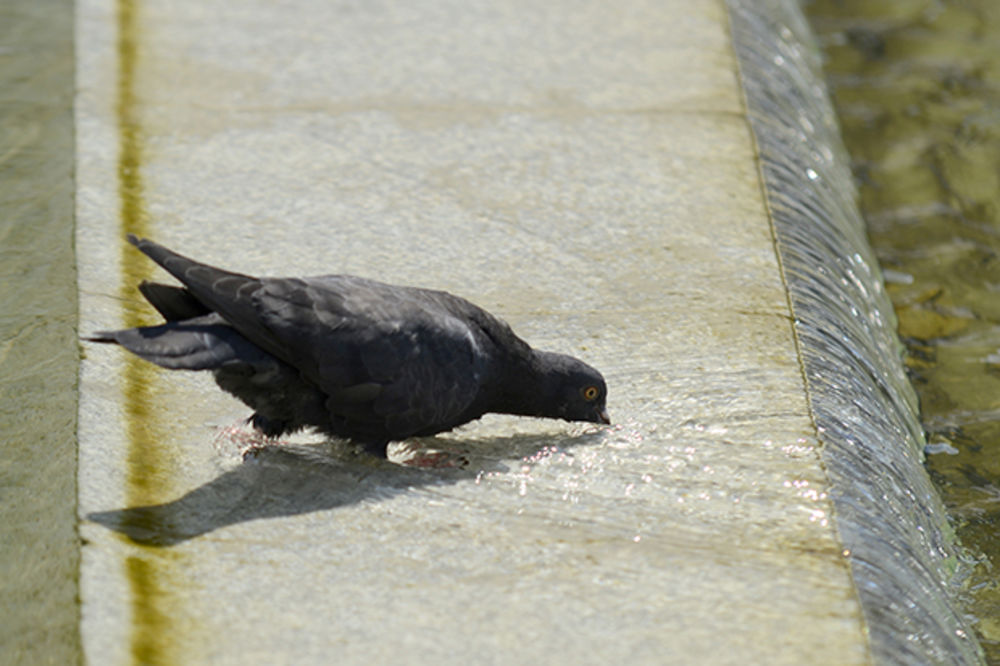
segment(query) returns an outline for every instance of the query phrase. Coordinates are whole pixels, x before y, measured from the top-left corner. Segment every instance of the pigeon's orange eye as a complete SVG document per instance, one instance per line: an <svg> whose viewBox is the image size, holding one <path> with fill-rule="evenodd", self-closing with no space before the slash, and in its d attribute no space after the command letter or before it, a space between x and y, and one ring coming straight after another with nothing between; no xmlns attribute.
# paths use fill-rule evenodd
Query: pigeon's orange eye
<svg viewBox="0 0 1000 666"><path fill-rule="evenodd" d="M595 386L591 385L586 387L582 389L581 394L583 398L587 401L592 401L596 399L599 393L599 389Z"/></svg>

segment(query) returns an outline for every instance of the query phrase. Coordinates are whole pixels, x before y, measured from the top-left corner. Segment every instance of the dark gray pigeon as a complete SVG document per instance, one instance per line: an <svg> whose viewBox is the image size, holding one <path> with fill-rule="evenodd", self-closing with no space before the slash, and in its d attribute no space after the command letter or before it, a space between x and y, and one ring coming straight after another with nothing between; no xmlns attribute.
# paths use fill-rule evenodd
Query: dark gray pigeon
<svg viewBox="0 0 1000 666"><path fill-rule="evenodd" d="M162 325L96 333L90 341L116 343L147 360L169 369L212 370L218 385L256 411L249 420L264 436L275 437L304 428L357 442L373 453L385 457L387 442L444 432L491 412L608 424L605 380L596 369L568 355L534 350L514 333L507 324L468 301L442 291L396 286L345 274L303 278L257 278L223 270L193 261L153 242L130 235L127 240L184 284L184 288L143 281L138 289L167 321Z"/></svg>

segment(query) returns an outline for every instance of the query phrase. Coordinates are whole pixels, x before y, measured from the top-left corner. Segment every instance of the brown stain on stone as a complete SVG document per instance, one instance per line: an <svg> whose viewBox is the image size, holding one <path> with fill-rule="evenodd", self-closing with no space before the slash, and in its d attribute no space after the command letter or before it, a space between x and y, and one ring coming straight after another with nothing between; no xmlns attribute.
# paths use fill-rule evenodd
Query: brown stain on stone
<svg viewBox="0 0 1000 666"><path fill-rule="evenodd" d="M130 232L141 237L149 235L150 221L146 205L143 177L144 137L137 89L137 72L140 58L139 9L137 0L116 0L118 72L115 109L118 123L118 152L117 171L121 238ZM164 502L170 490L169 460L164 456L162 430L157 411L153 406L157 373L154 366L131 354L125 354L122 381L123 398L126 416L127 458L126 494L128 506L142 506ZM138 548L126 559L125 568L131 590L132 618L131 651L133 662L139 664L158 664L179 663L171 648L172 628L178 618L170 609L171 569L177 565L175 552L153 548ZM124 327L152 324L150 315L134 305L137 301L136 284L150 275L150 263L130 245L123 242L121 259L122 273L119 291Z"/></svg>

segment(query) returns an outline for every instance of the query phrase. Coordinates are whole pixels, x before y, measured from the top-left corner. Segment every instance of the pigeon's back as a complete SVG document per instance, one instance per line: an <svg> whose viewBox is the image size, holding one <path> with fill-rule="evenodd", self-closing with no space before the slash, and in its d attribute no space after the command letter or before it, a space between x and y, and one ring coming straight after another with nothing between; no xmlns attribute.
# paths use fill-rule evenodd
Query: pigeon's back
<svg viewBox="0 0 1000 666"><path fill-rule="evenodd" d="M501 361L491 335L482 327L506 326L467 301L443 292L390 285L362 278L336 275L301 279L264 279L256 297L259 315L265 327L283 345L282 358L299 369L336 402L338 396L356 394L362 387L376 384L382 388L371 404L371 418L382 419L391 438L451 428L484 389L488 389Z"/></svg>

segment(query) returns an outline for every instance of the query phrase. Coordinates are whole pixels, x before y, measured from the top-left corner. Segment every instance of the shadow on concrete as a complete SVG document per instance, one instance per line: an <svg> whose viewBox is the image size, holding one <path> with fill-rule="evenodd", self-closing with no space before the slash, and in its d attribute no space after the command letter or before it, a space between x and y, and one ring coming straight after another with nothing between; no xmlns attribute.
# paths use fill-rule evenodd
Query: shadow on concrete
<svg viewBox="0 0 1000 666"><path fill-rule="evenodd" d="M387 499L421 486L453 484L485 473L506 471L513 462L555 447L562 450L603 439L603 432L589 432L573 438L538 435L523 435L473 440L421 440L420 445L443 445L445 461L461 466L427 469L397 464L354 452L349 446L336 443L310 445L274 444L256 449L232 470L168 503L91 513L86 518L123 534L141 545L170 546L233 524L260 519L295 515L341 507L367 500ZM428 449L420 449L416 455L427 454Z"/></svg>

